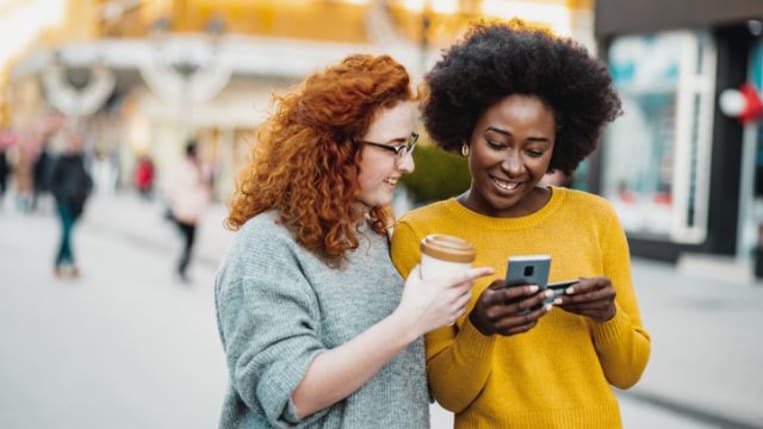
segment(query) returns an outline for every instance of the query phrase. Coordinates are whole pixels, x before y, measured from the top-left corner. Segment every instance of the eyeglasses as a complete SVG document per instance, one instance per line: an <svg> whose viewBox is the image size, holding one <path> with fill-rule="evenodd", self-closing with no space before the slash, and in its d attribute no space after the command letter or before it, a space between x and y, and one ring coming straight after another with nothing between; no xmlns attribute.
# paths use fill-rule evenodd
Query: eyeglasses
<svg viewBox="0 0 763 429"><path fill-rule="evenodd" d="M387 151L393 153L395 161L398 165L405 157L405 156L412 153L419 137L418 133L412 132L407 142L402 144L392 145L360 140L355 140L356 143L377 147Z"/></svg>

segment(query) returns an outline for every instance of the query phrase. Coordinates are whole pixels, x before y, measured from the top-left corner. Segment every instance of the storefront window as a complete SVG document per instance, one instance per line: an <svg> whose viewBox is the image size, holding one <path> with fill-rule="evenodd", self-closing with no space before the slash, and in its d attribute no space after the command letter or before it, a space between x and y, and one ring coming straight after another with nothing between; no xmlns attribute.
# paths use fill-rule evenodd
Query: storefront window
<svg viewBox="0 0 763 429"><path fill-rule="evenodd" d="M614 82L623 102L624 115L608 128L604 142L602 185L603 195L612 201L627 231L632 235L657 236L674 242L695 243L705 240L708 196L710 135L712 124L714 68L715 55L711 38L704 33L672 32L619 38L610 46L609 59Z"/></svg>
<svg viewBox="0 0 763 429"><path fill-rule="evenodd" d="M763 204L763 121L758 120L755 124L756 141L754 194L756 200L761 201L760 204ZM755 87L759 94L763 89L763 42L759 40L753 47L750 57L749 70L748 74L750 83Z"/></svg>
<svg viewBox="0 0 763 429"><path fill-rule="evenodd" d="M751 259L755 248L760 245L763 236L763 122L759 120L746 123L744 131L740 187L740 220L737 238L737 258L742 261ZM763 91L763 42L759 40L753 45L750 54L747 83L753 85L759 94Z"/></svg>

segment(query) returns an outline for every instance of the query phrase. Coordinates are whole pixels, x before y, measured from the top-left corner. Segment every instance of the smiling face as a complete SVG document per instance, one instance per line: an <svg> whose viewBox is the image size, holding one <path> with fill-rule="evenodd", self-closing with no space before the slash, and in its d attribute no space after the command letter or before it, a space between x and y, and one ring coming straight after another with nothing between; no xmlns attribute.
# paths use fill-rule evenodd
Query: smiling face
<svg viewBox="0 0 763 429"><path fill-rule="evenodd" d="M411 154L406 155L396 162L394 152L376 146L364 144L361 150L360 172L358 178L360 190L357 199L369 208L387 205L391 204L394 191L400 176L410 173L414 170L414 162ZM415 104L411 102L401 102L392 107L380 110L372 121L366 134L357 140L393 146L404 144L408 141L414 128L415 112Z"/></svg>
<svg viewBox="0 0 763 429"><path fill-rule="evenodd" d="M501 100L486 110L476 123L470 141L469 167L472 179L470 190L462 200L465 205L476 212L493 217L515 217L530 214L541 208L549 198L549 191L537 186L549 168L555 141L555 120L553 112L542 100L535 96L511 95Z"/></svg>

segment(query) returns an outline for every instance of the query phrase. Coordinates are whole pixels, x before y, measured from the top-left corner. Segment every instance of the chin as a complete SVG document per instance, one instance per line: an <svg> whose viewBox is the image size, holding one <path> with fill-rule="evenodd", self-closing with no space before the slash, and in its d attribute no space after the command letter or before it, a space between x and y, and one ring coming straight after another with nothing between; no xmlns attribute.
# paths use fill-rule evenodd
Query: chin
<svg viewBox="0 0 763 429"><path fill-rule="evenodd" d="M386 206L390 205L392 202L392 198L391 197L387 198L372 198L361 200L362 203L370 209L377 207Z"/></svg>

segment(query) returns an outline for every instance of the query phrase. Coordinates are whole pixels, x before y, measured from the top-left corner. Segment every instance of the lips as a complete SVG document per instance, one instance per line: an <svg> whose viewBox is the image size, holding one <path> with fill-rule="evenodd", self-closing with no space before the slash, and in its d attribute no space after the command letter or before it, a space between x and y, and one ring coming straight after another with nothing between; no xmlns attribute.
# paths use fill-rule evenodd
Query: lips
<svg viewBox="0 0 763 429"><path fill-rule="evenodd" d="M489 176L492 182L499 191L500 193L505 194L515 194L524 182L518 181L509 181L497 178L493 176Z"/></svg>
<svg viewBox="0 0 763 429"><path fill-rule="evenodd" d="M383 182L388 185L392 187L395 187L399 179L399 177L389 177L385 179L384 178Z"/></svg>

